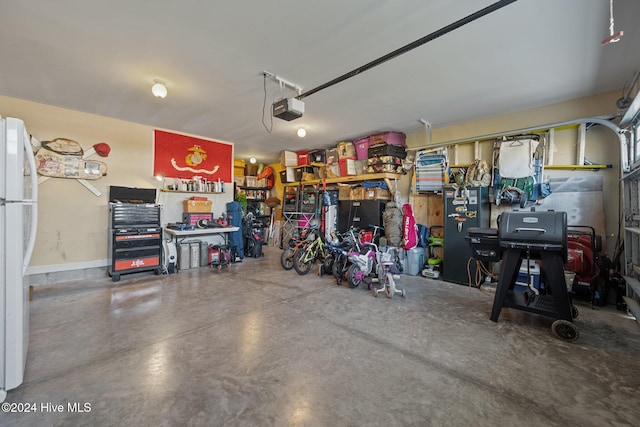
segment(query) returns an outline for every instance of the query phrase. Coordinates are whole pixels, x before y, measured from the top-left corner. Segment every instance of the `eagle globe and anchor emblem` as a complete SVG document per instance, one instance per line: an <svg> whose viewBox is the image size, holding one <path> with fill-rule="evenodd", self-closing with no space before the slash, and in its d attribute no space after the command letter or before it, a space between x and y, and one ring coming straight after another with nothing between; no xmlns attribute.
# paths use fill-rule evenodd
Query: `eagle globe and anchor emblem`
<svg viewBox="0 0 640 427"><path fill-rule="evenodd" d="M207 159L207 153L201 146L194 144L192 147L187 149L188 153L185 157L185 162L187 166L179 166L175 158L171 158L171 163L174 168L179 171L189 171L195 173L201 173L214 174L219 169L219 165L215 165L212 169L197 168Z"/></svg>

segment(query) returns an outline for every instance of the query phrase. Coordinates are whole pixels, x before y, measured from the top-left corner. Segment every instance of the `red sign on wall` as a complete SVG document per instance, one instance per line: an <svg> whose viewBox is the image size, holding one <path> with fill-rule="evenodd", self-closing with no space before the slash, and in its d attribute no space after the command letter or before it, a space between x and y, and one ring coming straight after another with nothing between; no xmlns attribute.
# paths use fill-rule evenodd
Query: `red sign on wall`
<svg viewBox="0 0 640 427"><path fill-rule="evenodd" d="M175 178L190 179L194 176L200 176L210 181L220 180L226 182L232 182L233 160L233 143L221 142L157 130L154 130L154 175L162 175L168 178Z"/></svg>

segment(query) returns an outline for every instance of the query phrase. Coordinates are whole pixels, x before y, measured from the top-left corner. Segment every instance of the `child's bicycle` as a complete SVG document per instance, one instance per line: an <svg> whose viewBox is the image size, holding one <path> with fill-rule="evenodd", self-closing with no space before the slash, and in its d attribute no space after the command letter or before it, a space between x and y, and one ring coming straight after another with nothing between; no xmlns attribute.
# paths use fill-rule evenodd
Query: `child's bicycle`
<svg viewBox="0 0 640 427"><path fill-rule="evenodd" d="M323 262L323 264L327 256L325 245L325 239L322 233L314 233L316 234L315 240L309 244L296 250L293 255L293 264L294 268L298 274L303 275L307 274L317 259Z"/></svg>
<svg viewBox="0 0 640 427"><path fill-rule="evenodd" d="M318 231L316 225L302 230L299 237L292 238L289 242L289 246L282 252L281 257L281 264L284 270L290 270L294 268L294 263L293 256L296 250L304 247L315 239L315 235Z"/></svg>
<svg viewBox="0 0 640 427"><path fill-rule="evenodd" d="M391 298L396 294L406 298L406 293L404 289L400 289L396 287L394 276L391 270L395 265L396 262L393 258L392 254L380 252L376 246L377 266L377 282L382 286L377 288L373 281L370 285L370 288L374 297L377 297L379 292L384 291L387 297Z"/></svg>
<svg viewBox="0 0 640 427"><path fill-rule="evenodd" d="M349 285L352 288L358 287L363 280L371 274L377 272L378 247L376 243L378 232L383 227L370 225L374 230L371 236L371 242L362 243L360 248L355 248L351 251L349 253L348 259L351 264L348 268L346 275ZM371 290L371 282L369 282L369 287Z"/></svg>

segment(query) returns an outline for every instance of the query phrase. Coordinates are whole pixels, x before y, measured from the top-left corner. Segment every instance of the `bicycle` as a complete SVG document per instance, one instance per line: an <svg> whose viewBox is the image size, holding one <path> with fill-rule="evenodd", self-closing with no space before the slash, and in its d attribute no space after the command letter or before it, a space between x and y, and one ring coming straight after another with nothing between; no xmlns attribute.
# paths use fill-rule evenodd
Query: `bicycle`
<svg viewBox="0 0 640 427"><path fill-rule="evenodd" d="M376 249L377 271L377 280L382 286L379 288L374 285L373 282L369 285L374 297L377 297L379 292L384 291L387 297L390 298L397 294L403 297L406 297L406 293L404 289L400 289L396 287L393 273L390 271L396 262L393 258L392 254L379 251L376 245L372 244Z"/></svg>
<svg viewBox="0 0 640 427"><path fill-rule="evenodd" d="M289 242L289 247L286 248L281 255L281 263L282 267L286 270L290 270L294 268L293 256L296 250L304 247L314 240L315 240L315 235L317 232L317 226L312 226L311 228L303 229L299 238L293 237Z"/></svg>
<svg viewBox="0 0 640 427"><path fill-rule="evenodd" d="M339 246L335 247L333 251L334 257L332 268L332 273L338 286L342 285L343 281L346 277L347 272L351 264L350 265L349 253L356 251L359 252L362 248L360 231L356 234L356 230L352 226L347 233L343 243Z"/></svg>
<svg viewBox="0 0 640 427"><path fill-rule="evenodd" d="M351 264L348 268L346 275L349 285L352 288L358 287L363 280L372 273L377 273L378 269L379 251L377 245L373 242L377 241L379 231L384 228L380 226L370 225L374 230L372 234L371 241L363 244L363 249L355 251L350 251L348 257ZM373 286L369 283L369 290Z"/></svg>
<svg viewBox="0 0 640 427"><path fill-rule="evenodd" d="M293 262L294 268L298 274L303 275L307 274L310 270L313 263L317 260L324 261L327 256L326 250L325 239L321 233L317 233L315 240L305 247L297 249L294 253L293 258Z"/></svg>

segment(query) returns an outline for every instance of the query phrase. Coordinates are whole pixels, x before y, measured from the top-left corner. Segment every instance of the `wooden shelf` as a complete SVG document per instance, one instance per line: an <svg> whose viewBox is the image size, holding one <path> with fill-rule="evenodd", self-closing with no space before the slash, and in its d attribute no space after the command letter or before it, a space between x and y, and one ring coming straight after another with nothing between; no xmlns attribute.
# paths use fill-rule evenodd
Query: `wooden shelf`
<svg viewBox="0 0 640 427"><path fill-rule="evenodd" d="M370 180L397 179L404 175L401 174L391 173L375 173L371 174L354 175L342 177L331 178L303 181L283 183L284 186L292 186L309 185L320 184L324 182L327 184L346 183L361 182L361 181Z"/></svg>
<svg viewBox="0 0 640 427"><path fill-rule="evenodd" d="M223 192L217 192L197 191L188 191L176 190L160 189L161 192L172 193L196 194L226 194Z"/></svg>

